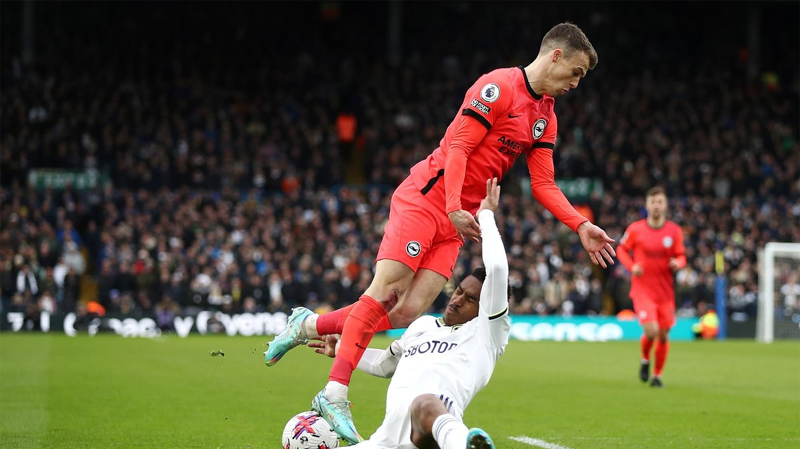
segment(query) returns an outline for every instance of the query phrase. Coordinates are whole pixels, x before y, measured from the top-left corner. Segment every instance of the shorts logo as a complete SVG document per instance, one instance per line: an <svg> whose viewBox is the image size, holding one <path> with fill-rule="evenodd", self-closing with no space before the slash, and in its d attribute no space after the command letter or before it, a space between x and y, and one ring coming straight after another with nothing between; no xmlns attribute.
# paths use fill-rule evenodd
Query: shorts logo
<svg viewBox="0 0 800 449"><path fill-rule="evenodd" d="M478 110L480 112L486 115L488 115L491 109L491 108L474 98L471 102L471 106Z"/></svg>
<svg viewBox="0 0 800 449"><path fill-rule="evenodd" d="M411 241L407 243L406 247L406 251L408 255L412 257L416 257L420 254L421 250L421 246L419 242L415 241Z"/></svg>
<svg viewBox="0 0 800 449"><path fill-rule="evenodd" d="M662 240L662 245L666 248L671 248L673 244L673 241L672 237L668 236L664 236Z"/></svg>
<svg viewBox="0 0 800 449"><path fill-rule="evenodd" d="M641 311L639 314L640 319L646 319L647 317L647 312L645 311Z"/></svg>
<svg viewBox="0 0 800 449"><path fill-rule="evenodd" d="M498 85L494 83L490 83L486 85L481 89L480 96L482 100L488 103L493 103L499 98L500 94L500 89Z"/></svg>
<svg viewBox="0 0 800 449"><path fill-rule="evenodd" d="M532 128L533 135L534 139L538 139L541 138L547 125L547 121L544 119L538 119L534 124Z"/></svg>

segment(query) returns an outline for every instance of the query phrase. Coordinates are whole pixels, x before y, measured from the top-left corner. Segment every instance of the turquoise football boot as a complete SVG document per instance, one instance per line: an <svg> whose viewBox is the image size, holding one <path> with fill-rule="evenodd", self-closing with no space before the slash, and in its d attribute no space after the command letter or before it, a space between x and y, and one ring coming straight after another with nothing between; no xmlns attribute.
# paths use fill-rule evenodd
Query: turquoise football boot
<svg viewBox="0 0 800 449"><path fill-rule="evenodd" d="M364 441L355 428L350 409L350 402L346 400L336 401L332 401L325 397L324 389L318 393L312 401L312 409L317 412L328 422L339 437L346 441L351 445Z"/></svg>
<svg viewBox="0 0 800 449"><path fill-rule="evenodd" d="M312 310L302 307L296 307L293 311L287 322L285 329L269 343L268 350L264 352L265 356L265 362L267 366L273 366L290 350L297 346L308 344L308 337L306 331L304 330L303 323L307 317L313 314Z"/></svg>
<svg viewBox="0 0 800 449"><path fill-rule="evenodd" d="M466 449L494 449L495 447L491 438L486 432L479 428L471 428L468 434L467 441Z"/></svg>

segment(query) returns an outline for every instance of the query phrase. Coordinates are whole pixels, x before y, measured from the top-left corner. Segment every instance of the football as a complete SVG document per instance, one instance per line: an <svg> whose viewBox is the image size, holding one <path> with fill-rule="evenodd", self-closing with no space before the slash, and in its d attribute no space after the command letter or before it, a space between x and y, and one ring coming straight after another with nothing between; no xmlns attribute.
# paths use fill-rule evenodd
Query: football
<svg viewBox="0 0 800 449"><path fill-rule="evenodd" d="M328 423L314 411L308 411L297 414L289 420L284 429L281 442L283 449L331 449L339 447L339 442L337 434L333 431Z"/></svg>

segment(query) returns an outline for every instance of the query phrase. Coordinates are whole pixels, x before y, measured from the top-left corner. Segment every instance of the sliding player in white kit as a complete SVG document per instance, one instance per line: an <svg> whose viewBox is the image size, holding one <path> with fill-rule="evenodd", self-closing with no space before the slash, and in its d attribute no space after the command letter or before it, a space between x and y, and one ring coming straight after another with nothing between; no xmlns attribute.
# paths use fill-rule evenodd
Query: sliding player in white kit
<svg viewBox="0 0 800 449"><path fill-rule="evenodd" d="M496 178L487 182L487 195L476 214L481 231L485 279L478 279L482 270L477 270L462 280L450 300L443 318L423 316L414 321L399 340L395 341L385 350L368 348L358 365L359 369L378 377L393 377L387 392L385 420L369 439L352 447L360 449L435 449L494 449L493 441L483 430L476 428L470 430L461 422L464 411L473 397L487 385L498 359L507 345L510 329L508 314L508 265L505 250L493 215L498 203L500 190ZM318 352L334 357L337 337L327 336L325 342L308 344Z"/></svg>

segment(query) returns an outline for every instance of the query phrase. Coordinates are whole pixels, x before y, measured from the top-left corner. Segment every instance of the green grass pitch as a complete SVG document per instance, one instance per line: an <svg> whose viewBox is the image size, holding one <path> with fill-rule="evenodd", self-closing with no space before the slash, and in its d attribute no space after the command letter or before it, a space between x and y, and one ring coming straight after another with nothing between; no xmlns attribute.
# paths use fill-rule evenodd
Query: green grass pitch
<svg viewBox="0 0 800 449"><path fill-rule="evenodd" d="M269 338L194 336L188 338L126 339L113 335L83 336L1 334L0 339L0 448L279 448L282 428L293 414L310 409L310 400L325 384L331 361L305 348L297 348L272 369L264 366L262 353ZM464 417L467 426L480 426L491 434L498 448L521 449L544 447L552 449L641 448L800 448L800 343L759 344L747 341L673 343L664 378L666 389L653 389L638 381L638 342L597 343L513 342L500 360L490 384L472 402ZM388 381L356 373L350 390L356 424L363 435L369 435L382 421ZM379 336L371 346L384 347L390 341ZM220 350L226 355L213 357L210 352Z"/></svg>

